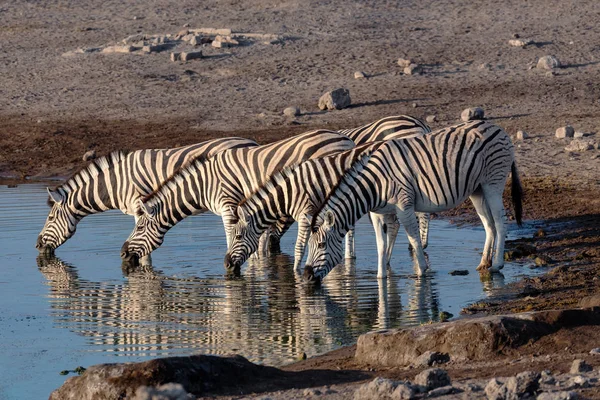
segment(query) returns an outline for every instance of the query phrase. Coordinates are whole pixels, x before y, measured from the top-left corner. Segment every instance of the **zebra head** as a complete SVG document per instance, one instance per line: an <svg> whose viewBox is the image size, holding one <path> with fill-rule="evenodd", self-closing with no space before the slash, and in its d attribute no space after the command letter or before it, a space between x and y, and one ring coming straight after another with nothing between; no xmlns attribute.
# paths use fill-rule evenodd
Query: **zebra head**
<svg viewBox="0 0 600 400"><path fill-rule="evenodd" d="M336 265L341 263L343 259L343 235L339 229L339 224L336 223L336 217L333 211L329 209L325 211L322 219L318 216L313 217L312 230L308 243L308 254L304 272L304 279L309 282L318 284Z"/></svg>
<svg viewBox="0 0 600 400"><path fill-rule="evenodd" d="M124 263L139 265L139 259L149 254L163 243L165 235L169 228L161 225L158 216L158 205L151 206L139 199L137 204L136 217L136 225L133 231L127 240L123 245L121 251L121 257Z"/></svg>
<svg viewBox="0 0 600 400"><path fill-rule="evenodd" d="M238 219L231 231L231 242L224 259L224 266L227 271L235 274L239 274L241 267L251 254L255 252L258 248L259 242L259 238L261 234L258 230L254 219L250 217L243 207L237 207L237 214L232 210L233 215L237 215Z"/></svg>
<svg viewBox="0 0 600 400"><path fill-rule="evenodd" d="M37 239L36 246L40 253L51 254L68 239L73 236L76 230L76 226L81 218L76 212L68 200L67 194L60 190L54 190L46 188L49 195L48 204L51 208L44 226Z"/></svg>

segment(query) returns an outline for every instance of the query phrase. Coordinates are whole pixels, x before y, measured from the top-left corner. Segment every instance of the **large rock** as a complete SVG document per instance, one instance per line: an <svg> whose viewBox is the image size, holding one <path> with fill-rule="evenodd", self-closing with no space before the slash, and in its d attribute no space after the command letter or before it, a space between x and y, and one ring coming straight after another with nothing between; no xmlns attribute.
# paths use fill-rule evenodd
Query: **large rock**
<svg viewBox="0 0 600 400"><path fill-rule="evenodd" d="M539 58L536 67L539 69L551 70L557 68L561 68L561 63L556 57L549 55Z"/></svg>
<svg viewBox="0 0 600 400"><path fill-rule="evenodd" d="M468 108L462 111L461 116L461 120L465 122L476 120L480 120L484 119L484 111L482 108L478 107L471 107L473 108Z"/></svg>
<svg viewBox="0 0 600 400"><path fill-rule="evenodd" d="M343 88L339 88L332 91L328 92L321 96L319 100L318 105L319 109L324 110L328 109L331 110L338 109L343 109L347 107L351 104L351 100L349 90Z"/></svg>
<svg viewBox="0 0 600 400"><path fill-rule="evenodd" d="M580 152L594 149L596 142L592 139L575 139L571 141L569 145L565 147L565 151L572 152Z"/></svg>
<svg viewBox="0 0 600 400"><path fill-rule="evenodd" d="M566 125L566 126L558 128L555 132L556 139L557 138L562 138L573 137L574 135L574 130L572 126L568 125Z"/></svg>
<svg viewBox="0 0 600 400"><path fill-rule="evenodd" d="M50 394L50 400L95 400L133 398L139 388L143 386L153 387L171 383L179 383L185 391L197 396L212 390L220 389L224 387L234 388L239 385L255 381L265 377L280 379L284 379L284 373L276 368L260 366L252 363L240 356L230 357L221 357L200 355L185 357L168 357L137 363L111 364L102 364L89 367L81 376L71 377L59 388Z"/></svg>
<svg viewBox="0 0 600 400"><path fill-rule="evenodd" d="M443 323L427 325L406 329L385 330L364 334L359 337L355 356L358 361L380 366L407 366L412 364L423 354L428 351L447 353L453 361L476 360L485 360L496 356L504 350L516 347L551 333L563 327L569 327L600 323L600 309L570 310L530 312L507 316L492 316L477 318L464 319Z"/></svg>

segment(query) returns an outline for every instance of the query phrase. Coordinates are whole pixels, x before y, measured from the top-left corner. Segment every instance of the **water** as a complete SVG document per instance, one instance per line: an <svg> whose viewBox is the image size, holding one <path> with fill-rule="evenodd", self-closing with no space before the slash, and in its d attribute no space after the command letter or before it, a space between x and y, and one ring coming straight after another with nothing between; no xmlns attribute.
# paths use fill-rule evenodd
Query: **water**
<svg viewBox="0 0 600 400"><path fill-rule="evenodd" d="M226 248L221 218L209 214L188 218L167 234L165 244L153 254L154 267L128 274L121 270L119 249L133 227L133 218L114 211L87 217L79 224L76 235L56 251L58 258L41 259L33 245L48 213L44 186L22 185L16 188L0 187L0 248L2 252L0 286L0 399L45 398L67 379L58 372L101 363L140 361L154 357L195 353L218 354L238 353L255 362L279 365L291 362L304 352L309 356L354 343L360 334L376 329L411 326L438 320L439 311L449 311L457 317L461 308L530 271L520 264L506 264L502 274L482 282L476 272L485 235L482 229L458 228L438 219L431 223L430 247L427 251L432 270L425 278L415 279L406 238L401 232L394 252L390 277L383 281L376 280L376 247L373 231L366 218L357 225L356 263L332 271L319 290L305 286L292 270L293 258L285 253L260 262L251 262L242 269L242 279L230 280L223 277L223 258ZM282 240L283 251L292 252L296 232L292 229ZM452 269L469 269L468 276L449 276Z"/></svg>

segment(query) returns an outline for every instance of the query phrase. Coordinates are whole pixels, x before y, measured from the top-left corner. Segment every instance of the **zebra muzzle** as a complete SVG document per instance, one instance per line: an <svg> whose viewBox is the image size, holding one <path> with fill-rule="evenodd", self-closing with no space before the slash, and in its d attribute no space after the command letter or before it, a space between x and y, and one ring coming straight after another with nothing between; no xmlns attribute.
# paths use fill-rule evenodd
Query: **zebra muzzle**
<svg viewBox="0 0 600 400"><path fill-rule="evenodd" d="M230 254L226 254L225 258L224 259L224 267L228 273L230 273L239 274L240 272L241 267L241 263L237 261L234 261Z"/></svg>
<svg viewBox="0 0 600 400"><path fill-rule="evenodd" d="M135 266L139 265L139 256L135 253L130 252L129 249L129 242L126 241L123 246L122 246L120 255L122 260L122 261Z"/></svg>
<svg viewBox="0 0 600 400"><path fill-rule="evenodd" d="M319 284L321 283L321 279L317 276L315 276L313 267L309 265L306 265L304 271L303 275L304 279L307 283L316 284L314 285Z"/></svg>
<svg viewBox="0 0 600 400"><path fill-rule="evenodd" d="M39 254L49 255L53 255L54 251L53 247L45 243L44 239L43 239L42 235L39 235L37 239L35 247L41 253Z"/></svg>

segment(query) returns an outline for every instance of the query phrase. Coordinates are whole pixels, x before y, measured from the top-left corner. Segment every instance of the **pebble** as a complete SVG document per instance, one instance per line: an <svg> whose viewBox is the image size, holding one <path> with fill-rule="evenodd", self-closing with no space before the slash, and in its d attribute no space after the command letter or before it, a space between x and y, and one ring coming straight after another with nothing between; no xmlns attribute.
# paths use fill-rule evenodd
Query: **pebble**
<svg viewBox="0 0 600 400"><path fill-rule="evenodd" d="M509 40L509 45L515 47L524 47L531 43L531 41L530 40L518 39L511 39L513 40Z"/></svg>
<svg viewBox="0 0 600 400"><path fill-rule="evenodd" d="M589 354L600 355L600 348L595 348L591 350L590 350Z"/></svg>
<svg viewBox="0 0 600 400"><path fill-rule="evenodd" d="M584 132L580 131L576 131L575 130L573 138L574 137L575 138L581 138L587 135Z"/></svg>
<svg viewBox="0 0 600 400"><path fill-rule="evenodd" d="M357 79L365 79L366 77L366 76L363 72L359 71L356 71L354 74L354 78Z"/></svg>
<svg viewBox="0 0 600 400"><path fill-rule="evenodd" d="M320 97L318 104L319 109L324 110L328 109L331 110L337 109L338 111L347 107L351 104L351 100L349 90L343 88L340 88L327 92Z"/></svg>
<svg viewBox="0 0 600 400"><path fill-rule="evenodd" d="M574 135L574 130L572 126L568 125L561 127L556 130L555 133L556 138L560 138L573 137Z"/></svg>
<svg viewBox="0 0 600 400"><path fill-rule="evenodd" d="M398 65L404 68L409 66L414 63L409 59L407 59L399 58L397 62Z"/></svg>
<svg viewBox="0 0 600 400"><path fill-rule="evenodd" d="M288 107L283 110L283 114L286 116L290 117L294 117L300 115L300 110L298 107L292 106L294 107Z"/></svg>
<svg viewBox="0 0 600 400"><path fill-rule="evenodd" d="M89 150L82 156L82 160L84 161L88 161L92 160L96 158L96 151L94 150Z"/></svg>
<svg viewBox="0 0 600 400"><path fill-rule="evenodd" d="M524 140L528 138L529 136L527 132L520 130L516 132L516 140Z"/></svg>
<svg viewBox="0 0 600 400"><path fill-rule="evenodd" d="M540 267L542 266L546 266L550 263L552 262L551 258L545 255L538 255L534 260L535 265Z"/></svg>
<svg viewBox="0 0 600 400"><path fill-rule="evenodd" d="M462 111L461 116L461 120L465 122L476 120L480 120L484 119L484 111L482 108L478 107L471 107L473 108L468 108Z"/></svg>
<svg viewBox="0 0 600 400"><path fill-rule="evenodd" d="M180 55L181 62L182 61L189 61L194 59L198 59L203 57L202 51L197 51L193 52L182 52Z"/></svg>
<svg viewBox="0 0 600 400"><path fill-rule="evenodd" d="M550 55L539 58L536 67L539 69L543 69L550 70L561 67L560 61L555 57Z"/></svg>
<svg viewBox="0 0 600 400"><path fill-rule="evenodd" d="M404 68L403 72L407 75L418 75L422 74L422 68L420 65L416 64L410 64L410 65Z"/></svg>
<svg viewBox="0 0 600 400"><path fill-rule="evenodd" d="M417 108L418 106L419 105L415 102L412 103L412 108Z"/></svg>
<svg viewBox="0 0 600 400"><path fill-rule="evenodd" d="M575 139L571 141L569 145L565 147L565 151L572 152L581 152L589 150L593 150L596 144L596 142L592 139Z"/></svg>
<svg viewBox="0 0 600 400"><path fill-rule="evenodd" d="M428 391L441 387L446 386L451 384L450 378L445 370L437 368L429 369L423 371L416 376L414 380L414 384L424 387Z"/></svg>
<svg viewBox="0 0 600 400"><path fill-rule="evenodd" d="M578 359L574 360L570 369L570 373L573 374L578 374L584 372L588 372L593 370L592 366L591 366L581 359Z"/></svg>
<svg viewBox="0 0 600 400"><path fill-rule="evenodd" d="M426 122L431 123L436 122L437 120L437 116L435 115L430 115L426 116Z"/></svg>
<svg viewBox="0 0 600 400"><path fill-rule="evenodd" d="M506 381L505 385L508 393L514 394L520 398L526 393L532 395L538 390L539 386L540 373L533 371L527 371L517 374L515 377L511 377Z"/></svg>
<svg viewBox="0 0 600 400"><path fill-rule="evenodd" d="M537 396L537 400L575 400L579 399L579 397L576 392L572 392L563 391L559 392L544 392L540 394Z"/></svg>

